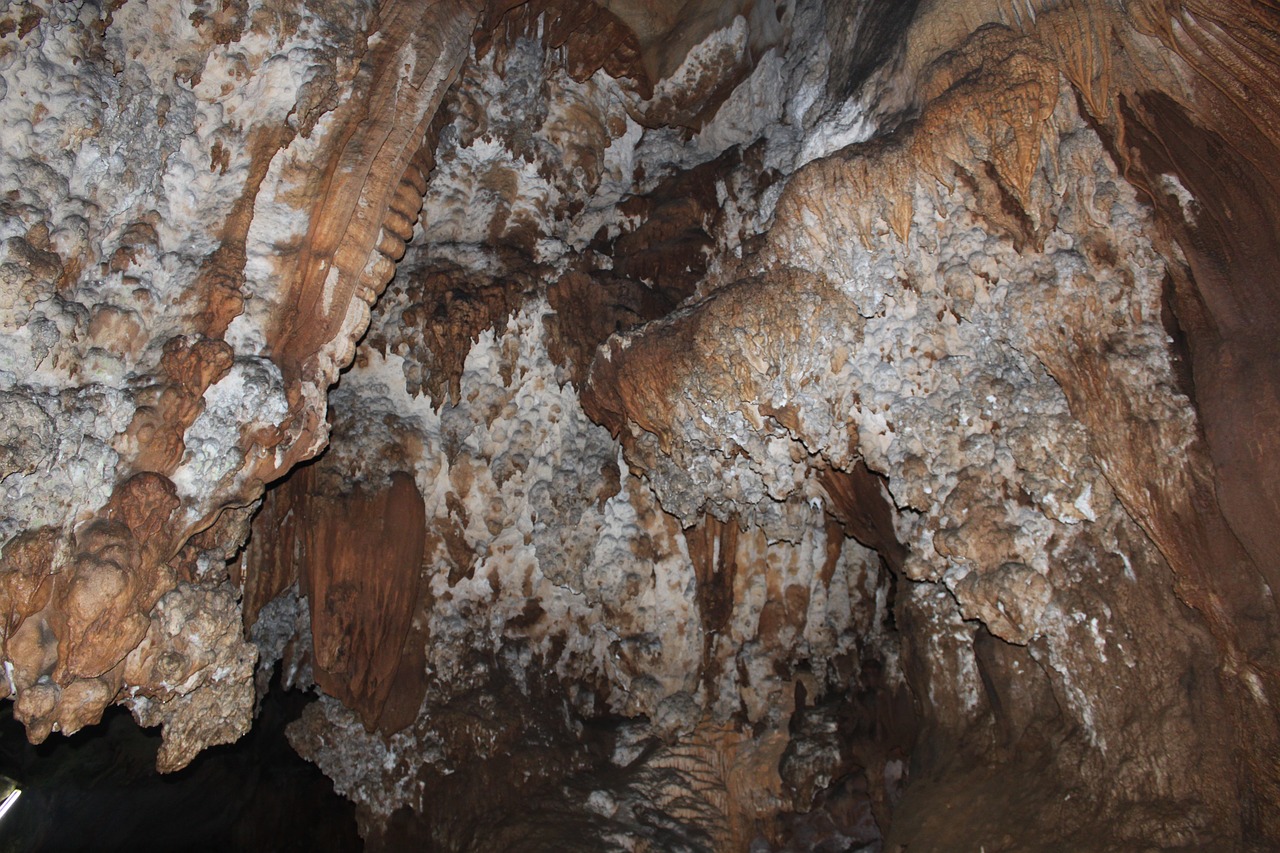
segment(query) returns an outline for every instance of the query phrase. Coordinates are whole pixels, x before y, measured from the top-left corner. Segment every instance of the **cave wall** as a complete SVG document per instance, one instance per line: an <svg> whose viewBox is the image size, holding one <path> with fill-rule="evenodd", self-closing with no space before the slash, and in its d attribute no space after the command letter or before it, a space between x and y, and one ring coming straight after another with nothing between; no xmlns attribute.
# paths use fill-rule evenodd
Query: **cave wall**
<svg viewBox="0 0 1280 853"><path fill-rule="evenodd" d="M1099 814L1119 845L1204 843L1238 819L1238 802L1268 779L1242 779L1242 788L1223 795L1233 737L1251 729L1237 763L1269 742L1266 706L1246 705L1237 734L1198 718L1205 703L1231 707L1234 675L1206 684L1215 654L1210 618L1185 610L1167 561L1186 560L1187 520L1170 517L1207 463L1188 400L1178 389L1160 319L1164 265L1153 246L1154 222L1079 112L1074 94L1036 50L1000 31L988 31L939 64L922 84L932 97L916 122L889 140L815 163L791 178L761 252L707 284L704 301L610 343L592 368L587 408L614 422L630 452L645 465L665 506L688 514L754 506L797 492L794 463L848 468L855 457L888 476L900 536L909 549L902 573L915 582L902 608L910 620L909 679L925 707L927 760L954 784L955 764L982 758L967 774L983 777L1003 749L1012 750L999 782L1016 790L1053 773L1058 790L1090 792L1045 814L1042 803L1010 804L991 822L978 817L948 829L961 847L1015 821L1047 838L1082 830ZM1177 542L1159 539L1164 524L1183 526ZM803 452L774 453L775 442L797 442ZM727 471L723 476L699 474L709 460ZM1270 619L1268 610L1249 601L1252 618ZM910 828L890 838L914 845ZM1142 696L1143 714L1133 716L1133 696Z"/></svg>
<svg viewBox="0 0 1280 853"><path fill-rule="evenodd" d="M1248 849L1280 841L1274 580L1280 571L1274 418L1280 408L1276 296L1277 10L1265 4L1059 2L662 4L565 2L175 3L15 4L0 15L4 191L0 457L4 687L33 741L93 724L112 702L165 731L164 770L244 733L273 670L323 696L292 729L293 742L359 804L368 838L494 850L513 837L639 849L783 849L805 813L837 815L840 780L857 779L866 813L838 829L911 849L1178 846ZM495 827L479 791L511 813Z"/></svg>
<svg viewBox="0 0 1280 853"><path fill-rule="evenodd" d="M5 463L6 687L33 739L81 728L117 700L167 731L162 765L179 768L201 748L242 735L251 721L253 648L240 637L238 591L227 584L226 560L239 548L263 485L324 446L324 394L368 318L368 305L389 276L396 247L381 229L424 136L427 121L458 65L477 9L455 5L251 4L136 3L107 5L17 4L5 19ZM168 611L185 613L193 631L207 625L200 654L186 648ZM389 35L367 50L368 34L385 25Z"/></svg>

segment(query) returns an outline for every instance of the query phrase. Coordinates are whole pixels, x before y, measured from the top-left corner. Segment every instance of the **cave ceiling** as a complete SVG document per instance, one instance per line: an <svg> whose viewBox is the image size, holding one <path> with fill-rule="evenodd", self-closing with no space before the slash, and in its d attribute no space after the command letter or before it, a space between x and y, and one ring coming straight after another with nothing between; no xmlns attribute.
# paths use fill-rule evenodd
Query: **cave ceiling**
<svg viewBox="0 0 1280 853"><path fill-rule="evenodd" d="M796 850L1273 849L1280 844L1280 429L1280 7L1269 0L751 0L358 0L168 0L72 4L0 2L0 687L33 743L94 725L112 704L163 730L162 771L245 735L273 676L319 697L290 728L290 742L356 803L370 849Z"/></svg>

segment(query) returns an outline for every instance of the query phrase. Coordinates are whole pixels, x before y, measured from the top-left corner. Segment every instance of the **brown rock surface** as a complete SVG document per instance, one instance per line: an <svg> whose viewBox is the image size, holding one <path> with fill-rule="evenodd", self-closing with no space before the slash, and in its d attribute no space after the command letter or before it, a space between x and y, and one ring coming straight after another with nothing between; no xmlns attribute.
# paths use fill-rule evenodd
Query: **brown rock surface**
<svg viewBox="0 0 1280 853"><path fill-rule="evenodd" d="M424 552L425 522L422 499L410 476L396 472L385 489L366 495L358 485L351 494L335 498L309 494L299 510L311 523L295 547L301 555L300 586L310 603L315 678L319 687L359 713L370 727L378 720L393 684L418 596L418 585ZM302 477L296 487L305 489L306 477Z"/></svg>
<svg viewBox="0 0 1280 853"><path fill-rule="evenodd" d="M1271 849L1280 844L1280 671L1275 587L1280 581L1280 290L1280 13L1273 3L1209 0L721 3L560 0L253 0L241 3L60 4L40 0L0 16L0 681L32 741L94 724L113 701L164 731L163 770L244 733L275 666L284 684L320 693L290 736L359 805L370 846L454 849L803 850Z"/></svg>
<svg viewBox="0 0 1280 853"><path fill-rule="evenodd" d="M204 745L234 738L246 730L253 708L252 653L237 639L218 660L198 657L184 688L159 683L156 667L127 665L167 608L219 614L217 632L239 618L238 597L220 598L230 560L247 536L247 511L267 480L320 449L325 390L364 320L354 296L373 301L410 235L394 216L416 218L424 185L412 162L479 12L462 4L389 4L376 16L369 4L244 4L222 14L166 2L106 10L40 4L28 25L7 29L3 48L8 133L2 158L6 200L3 396L6 570L5 639L12 692L34 738L94 721L112 700L130 703L136 715L166 726L165 767L181 767ZM346 277L298 343L286 317L311 305L299 296L293 229L315 232L311 254L334 254ZM316 179L317 171L343 174L328 193ZM379 231L387 221L400 246ZM305 359L321 365L303 377Z"/></svg>

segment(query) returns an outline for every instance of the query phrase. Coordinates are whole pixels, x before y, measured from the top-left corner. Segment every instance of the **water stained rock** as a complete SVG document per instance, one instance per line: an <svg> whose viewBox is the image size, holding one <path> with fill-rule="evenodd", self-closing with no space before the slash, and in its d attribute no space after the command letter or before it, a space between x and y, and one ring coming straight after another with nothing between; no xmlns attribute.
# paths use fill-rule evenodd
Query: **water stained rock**
<svg viewBox="0 0 1280 853"><path fill-rule="evenodd" d="M1269 849L1280 843L1277 623L1277 289L1280 18L1267 3L750 2L261 0L76 6L39 1L0 15L0 491L0 687L32 742L118 722L117 705L164 734L147 759L173 772L270 717L272 679L319 697L289 727L289 740L351 800L370 849L537 850Z"/></svg>

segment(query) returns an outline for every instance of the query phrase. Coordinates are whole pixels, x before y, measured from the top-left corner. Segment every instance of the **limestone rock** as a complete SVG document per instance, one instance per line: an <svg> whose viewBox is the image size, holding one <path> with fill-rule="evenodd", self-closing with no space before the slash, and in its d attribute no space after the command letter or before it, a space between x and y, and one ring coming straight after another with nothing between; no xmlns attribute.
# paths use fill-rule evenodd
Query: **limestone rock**
<svg viewBox="0 0 1280 853"><path fill-rule="evenodd" d="M253 2L216 12L205 4L177 1L114 8L34 3L0 29L4 127L0 172L5 197L0 315L0 463L9 619L3 630L10 684L34 739L96 720L107 703L150 696L135 712L176 728L162 763L180 767L205 744L233 738L248 726L253 694L209 660L201 687L175 694L124 662L142 643L180 579L213 596L248 529L228 521L260 496L264 482L320 449L325 391L363 321L357 291L368 261L374 267L367 303L389 276L374 250L384 221L397 209L397 190L463 51L477 10L464 4L399 4L376 15L370 4ZM339 301L326 303L303 343L287 321L310 285L277 271L333 261L344 270ZM338 169L358 165L368 181L319 191ZM310 235L308 263L296 264L297 228ZM379 123L377 132L352 132L372 109ZM239 611L234 597L216 606L228 619ZM298 369L328 346L314 369Z"/></svg>
<svg viewBox="0 0 1280 853"><path fill-rule="evenodd" d="M163 770L245 732L275 667L286 685L320 693L289 737L359 805L370 846L458 849L812 849L1264 848L1280 843L1276 584L1280 579L1276 247L1280 247L1280 25L1273 4L1242 2L690 2L457 0L35 3L0 10L0 683L33 741L93 724L113 701L164 731Z"/></svg>

